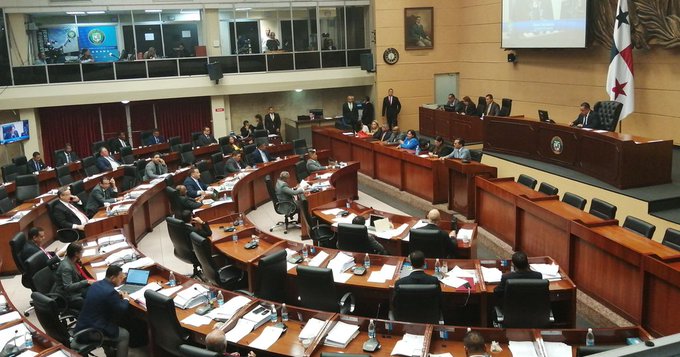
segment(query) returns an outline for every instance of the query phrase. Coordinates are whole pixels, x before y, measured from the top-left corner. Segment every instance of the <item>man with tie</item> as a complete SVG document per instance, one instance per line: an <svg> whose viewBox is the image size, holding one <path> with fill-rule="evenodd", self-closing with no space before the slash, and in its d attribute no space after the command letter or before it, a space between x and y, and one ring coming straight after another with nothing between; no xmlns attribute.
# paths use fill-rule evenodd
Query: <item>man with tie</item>
<svg viewBox="0 0 680 357"><path fill-rule="evenodd" d="M42 160L41 158L41 154L38 152L34 152L32 155L32 159L27 162L28 172L37 172L41 171L46 168L46 166Z"/></svg>
<svg viewBox="0 0 680 357"><path fill-rule="evenodd" d="M411 263L412 269L409 275L406 276L399 279L395 282L395 287L402 285L425 284L432 284L440 287L439 279L435 277L428 274L424 271L425 261L425 254L421 251L417 250L409 253L409 259Z"/></svg>
<svg viewBox="0 0 680 357"><path fill-rule="evenodd" d="M465 143L464 139L460 138L455 138L453 144L454 148L452 152L448 155L442 157L439 159L444 160L450 158L456 159L460 159L464 161L470 161L471 157L469 149L464 147Z"/></svg>
<svg viewBox="0 0 680 357"><path fill-rule="evenodd" d="M462 103L459 99L456 98L455 94L451 93L450 92L447 99L447 103L443 106L442 110L453 112L457 112L461 111Z"/></svg>
<svg viewBox="0 0 680 357"><path fill-rule="evenodd" d="M268 107L268 114L265 115L264 121L265 127L269 134L275 134L280 135L281 119L279 114L275 112L273 107Z"/></svg>
<svg viewBox="0 0 680 357"><path fill-rule="evenodd" d="M145 173L143 179L146 181L152 180L162 176L168 173L168 169L165 161L161 158L160 153L156 152L153 156L149 163L145 167Z"/></svg>
<svg viewBox="0 0 680 357"><path fill-rule="evenodd" d="M125 131L121 131L118 136L114 141L113 139L111 150L114 152L120 152L121 147L129 147L131 146L127 138L127 135Z"/></svg>
<svg viewBox="0 0 680 357"><path fill-rule="evenodd" d="M272 161L274 161L266 150L268 144L264 142L260 142L257 147L253 152L251 155L250 159L251 163L256 164L266 163Z"/></svg>
<svg viewBox="0 0 680 357"><path fill-rule="evenodd" d="M205 191L207 190L208 186L200 180L200 172L198 168L192 167L190 171L190 176L185 179L183 183L187 190L187 196L192 198L196 198L205 195Z"/></svg>
<svg viewBox="0 0 680 357"><path fill-rule="evenodd" d="M56 159L56 167L60 166L74 162L79 160L79 158L77 154L72 150L72 147L70 143L66 143L63 152L58 153Z"/></svg>
<svg viewBox="0 0 680 357"><path fill-rule="evenodd" d="M114 179L102 176L99 183L92 190L89 196L88 201L85 207L85 210L89 218L93 217L101 207L105 206L105 203L114 203L120 200L117 198L118 190Z"/></svg>
<svg viewBox="0 0 680 357"><path fill-rule="evenodd" d="M248 167L242 162L242 153L240 150L236 150L231 153L231 157L226 161L225 166L226 171L230 173L238 173L243 169Z"/></svg>
<svg viewBox="0 0 680 357"><path fill-rule="evenodd" d="M327 167L320 164L316 150L312 149L313 150L310 150L308 154L309 158L306 163L307 172L311 174L317 171L319 171L327 169Z"/></svg>
<svg viewBox="0 0 680 357"><path fill-rule="evenodd" d="M574 120L571 124L572 127L598 129L600 128L600 120L599 116L596 112L592 111L589 102L583 102L580 107L580 114L575 121Z"/></svg>
<svg viewBox="0 0 680 357"><path fill-rule="evenodd" d="M346 101L343 105L343 120L342 124L344 125L344 129L355 130L358 120L358 109L354 102L354 96L348 96Z"/></svg>
<svg viewBox="0 0 680 357"><path fill-rule="evenodd" d="M109 152L106 147L101 147L99 153L100 154L96 161L96 165L100 172L104 172L109 171L116 170L121 164L112 157L111 157Z"/></svg>
<svg viewBox="0 0 680 357"><path fill-rule="evenodd" d="M159 129L155 128L154 128L152 132L152 136L148 137L144 145L153 145L163 143L166 141L164 137L160 135L160 133Z"/></svg>
<svg viewBox="0 0 680 357"><path fill-rule="evenodd" d="M384 98L382 108L382 115L387 121L389 128L398 125L398 116L401 109L401 105L398 97L393 95L393 90L391 87L388 91L388 95Z"/></svg>
<svg viewBox="0 0 680 357"><path fill-rule="evenodd" d="M485 96L486 108L484 114L486 116L498 116L500 112L500 106L494 101L493 96L492 94L488 94Z"/></svg>
<svg viewBox="0 0 680 357"><path fill-rule="evenodd" d="M58 189L58 197L59 201L55 203L52 214L58 229L74 229L78 233L79 239L85 237L84 227L89 221L81 206L80 201L77 196L72 196L68 186L64 186Z"/></svg>
<svg viewBox="0 0 680 357"><path fill-rule="evenodd" d="M210 127L204 127L203 129L203 133L198 137L197 142L198 146L206 146L217 143L217 140L211 135L211 131Z"/></svg>
<svg viewBox="0 0 680 357"><path fill-rule="evenodd" d="M45 250L41 245L45 238L45 233L43 228L39 227L33 227L29 229L27 239L20 254L20 258L22 262L25 261L30 257L36 253L42 251L49 259L54 257L58 255L63 256L65 252L61 251L56 253Z"/></svg>

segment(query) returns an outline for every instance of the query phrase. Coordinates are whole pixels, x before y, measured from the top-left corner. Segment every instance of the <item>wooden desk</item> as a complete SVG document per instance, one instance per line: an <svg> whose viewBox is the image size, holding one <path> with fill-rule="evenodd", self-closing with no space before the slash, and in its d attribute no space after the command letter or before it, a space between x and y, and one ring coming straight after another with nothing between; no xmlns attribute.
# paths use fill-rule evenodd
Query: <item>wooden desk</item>
<svg viewBox="0 0 680 357"><path fill-rule="evenodd" d="M462 214L469 219L474 219L476 207L475 200L475 177L480 176L486 178L496 178L498 168L475 162L464 163L458 159L447 159L443 161L448 171L449 180L448 185L448 208Z"/></svg>
<svg viewBox="0 0 680 357"><path fill-rule="evenodd" d="M676 318L680 313L680 306L676 303L680 297L680 263L677 259L669 260L668 263L660 261L652 256L646 256L643 258L644 280L644 287L642 313L642 322L652 334L662 336L677 333L680 329L680 320Z"/></svg>
<svg viewBox="0 0 680 357"><path fill-rule="evenodd" d="M484 130L483 121L477 116L465 115L447 111L431 109L419 107L419 125L421 134L432 137L441 136L446 140L452 141L456 138L461 137L468 143L482 142Z"/></svg>
<svg viewBox="0 0 680 357"><path fill-rule="evenodd" d="M564 125L546 123L518 118L498 117L486 117L484 121L484 150L488 151L521 156L562 166L584 173L621 189L671 183L672 152L673 142L669 140L654 140L620 133L574 128Z"/></svg>

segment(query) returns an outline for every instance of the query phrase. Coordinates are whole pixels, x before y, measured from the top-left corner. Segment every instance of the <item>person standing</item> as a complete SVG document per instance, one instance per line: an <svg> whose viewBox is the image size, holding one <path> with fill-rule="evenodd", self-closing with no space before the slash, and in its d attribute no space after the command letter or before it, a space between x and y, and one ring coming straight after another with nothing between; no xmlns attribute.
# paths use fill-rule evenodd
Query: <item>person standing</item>
<svg viewBox="0 0 680 357"><path fill-rule="evenodd" d="M374 106L370 101L370 97L366 96L363 103L363 109L361 119L362 123L367 126L370 127L374 120L374 114L375 116L374 110Z"/></svg>
<svg viewBox="0 0 680 357"><path fill-rule="evenodd" d="M265 116L264 121L265 127L269 134L275 134L280 135L281 121L280 115L274 111L274 108L270 106L268 109L268 113Z"/></svg>
<svg viewBox="0 0 680 357"><path fill-rule="evenodd" d="M348 96L346 102L344 103L342 108L343 112L343 121L344 129L348 129L355 130L358 120L358 109L354 102L354 96Z"/></svg>
<svg viewBox="0 0 680 357"><path fill-rule="evenodd" d="M382 112L382 117L386 119L390 129L393 127L398 125L398 116L401 110L401 105L398 97L393 95L393 90L391 87L388 91L388 95L383 99Z"/></svg>

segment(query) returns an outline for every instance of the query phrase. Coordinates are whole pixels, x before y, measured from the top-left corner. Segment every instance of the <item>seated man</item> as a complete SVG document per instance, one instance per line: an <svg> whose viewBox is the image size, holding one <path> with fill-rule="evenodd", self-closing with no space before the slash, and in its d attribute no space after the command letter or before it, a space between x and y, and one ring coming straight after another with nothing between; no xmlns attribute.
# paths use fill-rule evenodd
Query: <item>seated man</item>
<svg viewBox="0 0 680 357"><path fill-rule="evenodd" d="M398 143L404 139L406 137L400 131L399 127L395 125L392 129L392 133L390 137L387 141L389 143Z"/></svg>
<svg viewBox="0 0 680 357"><path fill-rule="evenodd" d="M260 142L255 150L251 153L250 160L251 163L256 164L266 163L274 160L272 158L266 150L267 146L267 142Z"/></svg>
<svg viewBox="0 0 680 357"><path fill-rule="evenodd" d="M304 190L298 187L290 188L288 182L290 178L290 175L288 171L282 171L276 183L275 190L276 196L279 202L290 202L296 205L298 214L299 214L299 207L295 197L300 194L304 192Z"/></svg>
<svg viewBox="0 0 680 357"><path fill-rule="evenodd" d="M28 171L29 173L34 172L38 172L43 170L47 167L44 163L41 158L41 154L37 151L32 154L32 159L28 160L27 165Z"/></svg>
<svg viewBox="0 0 680 357"><path fill-rule="evenodd" d="M189 233L194 232L204 237L211 237L212 233L211 229L207 223L203 221L200 217L193 217L192 211L188 210L184 210L181 214L181 220L184 222Z"/></svg>
<svg viewBox="0 0 680 357"><path fill-rule="evenodd" d="M187 190L187 195L192 198L196 198L204 195L208 187L208 185L204 183L200 180L200 171L195 167L190 168L190 176L185 179L183 183Z"/></svg>
<svg viewBox="0 0 680 357"><path fill-rule="evenodd" d="M485 97L486 107L485 111L483 114L486 116L498 116L500 113L500 106L494 101L493 96L492 94L487 94Z"/></svg>
<svg viewBox="0 0 680 357"><path fill-rule="evenodd" d="M412 269L411 273L407 276L403 277L399 279L395 282L395 287L400 285L409 284L434 284L440 286L439 280L436 277L426 274L423 269L425 262L425 257L423 252L419 251L414 251L409 254L409 259L411 263Z"/></svg>
<svg viewBox="0 0 680 357"><path fill-rule="evenodd" d="M248 166L242 161L242 151L238 150L232 151L231 157L227 160L225 164L225 168L228 173L236 173L240 171Z"/></svg>
<svg viewBox="0 0 680 357"><path fill-rule="evenodd" d="M64 151L57 154L56 161L56 167L60 166L74 162L79 160L79 158L77 154L72 150L72 147L70 143L66 143L64 149Z"/></svg>
<svg viewBox="0 0 680 357"><path fill-rule="evenodd" d="M110 178L102 176L99 183L93 188L89 196L88 201L85 207L85 211L90 219L100 208L105 206L105 203L114 203L120 199L117 198L118 192L114 178Z"/></svg>
<svg viewBox="0 0 680 357"><path fill-rule="evenodd" d="M104 336L104 345L114 347L116 351L115 357L123 357L128 355L129 336L129 332L125 329L119 326L114 322L122 315L127 313L129 305L129 296L125 291L119 292L115 290L116 287L122 285L127 276L119 265L110 265L106 271L104 279L94 283L89 289L75 327L76 332L89 328L94 328L102 332Z"/></svg>
<svg viewBox="0 0 680 357"><path fill-rule="evenodd" d="M431 148L430 151L433 157L444 157L448 155L452 152L453 149L449 146L444 143L444 140L440 135L435 138L434 144Z"/></svg>
<svg viewBox="0 0 680 357"><path fill-rule="evenodd" d="M156 152L153 156L149 163L145 166L145 171L143 179L146 181L152 180L157 178L168 173L168 169L165 161L161 158L160 153Z"/></svg>
<svg viewBox="0 0 680 357"><path fill-rule="evenodd" d="M127 138L127 134L125 131L121 131L118 136L112 143L111 151L116 152L120 152L121 148L125 147L129 147L131 146Z"/></svg>
<svg viewBox="0 0 680 357"><path fill-rule="evenodd" d="M201 196L194 198L190 198L187 194L188 191L185 185L177 185L176 188L179 198L180 207L180 211L188 210L192 211L202 206L201 200L202 198Z"/></svg>
<svg viewBox="0 0 680 357"><path fill-rule="evenodd" d="M316 150L310 150L308 154L309 157L306 163L306 167L309 174L311 174L317 171L319 171L327 169L327 167L320 164L318 160L318 156Z"/></svg>
<svg viewBox="0 0 680 357"><path fill-rule="evenodd" d="M375 240L376 239L368 234L368 242L372 249L371 254L390 255L389 254L382 244ZM352 219L352 224L365 226L366 222L364 216L357 216Z"/></svg>
<svg viewBox="0 0 680 357"><path fill-rule="evenodd" d="M54 275L55 280L50 293L55 293L64 297L68 301L68 306L79 310L83 306L83 302L90 284L94 280L85 270L82 266L81 260L83 253L83 247L81 243L77 242L73 242L68 245L66 252L66 258L61 261Z"/></svg>
<svg viewBox="0 0 680 357"><path fill-rule="evenodd" d="M454 148L453 151L449 154L440 158L442 160L450 158L455 159L460 159L464 161L471 161L471 155L469 149L464 147L465 141L461 138L455 138L453 144Z"/></svg>
<svg viewBox="0 0 680 357"><path fill-rule="evenodd" d="M79 239L85 237L84 226L88 223L89 219L83 211L82 205L77 196L72 196L68 186L64 186L58 189L57 193L59 201L54 206L52 214L58 229L72 229L76 230L79 236Z"/></svg>
<svg viewBox="0 0 680 357"><path fill-rule="evenodd" d="M456 258L457 247L456 236L456 232L454 231L447 233L440 228L439 228L438 224L440 220L440 213L437 209L433 209L428 212L427 217L429 223L426 225L416 229L421 229L434 230L439 232L439 238L442 242L442 246L446 248L447 257L452 258Z"/></svg>
<svg viewBox="0 0 680 357"><path fill-rule="evenodd" d="M144 145L153 145L163 143L166 141L164 137L160 135L160 133L159 129L155 128L154 128L152 132L152 136L148 137L145 142Z"/></svg>
<svg viewBox="0 0 680 357"><path fill-rule="evenodd" d="M99 156L96 161L96 166L101 172L105 172L115 170L122 165L112 157L106 147L101 147L99 151Z"/></svg>
<svg viewBox="0 0 680 357"><path fill-rule="evenodd" d="M512 263L514 267L514 271L503 274L500 283L494 288L494 294L499 301L501 301L504 295L507 280L512 279L542 279L542 274L539 272L531 271L527 255L523 252L519 251L512 254Z"/></svg>
<svg viewBox="0 0 680 357"><path fill-rule="evenodd" d="M50 252L46 250L41 246L42 242L45 238L45 233L43 228L39 227L33 227L29 229L26 242L25 243L22 250L19 254L21 261L25 261L29 258L34 254L41 251L48 257L48 259L55 257L57 255L61 257L66 253L62 250L61 250L55 254L55 252Z"/></svg>
<svg viewBox="0 0 680 357"><path fill-rule="evenodd" d="M464 336L463 341L464 346L468 357L490 357L486 352L485 345L485 341L482 335L478 332L474 331L470 331Z"/></svg>
<svg viewBox="0 0 680 357"><path fill-rule="evenodd" d="M217 140L211 135L211 131L210 127L207 126L203 128L203 134L198 137L197 142L198 146L206 146L217 143Z"/></svg>
<svg viewBox="0 0 680 357"><path fill-rule="evenodd" d="M240 352L235 352L231 353L227 352L227 342L225 336L225 332L219 329L214 329L206 335L205 340L206 348L208 351L217 352L220 356L231 357L240 357ZM250 357L254 357L256 356L254 352L250 351L247 356Z"/></svg>
<svg viewBox="0 0 680 357"><path fill-rule="evenodd" d="M600 129L600 120L599 116L596 112L592 111L589 102L583 102L580 107L580 113L576 120L574 120L571 124L572 127L585 128L596 129Z"/></svg>

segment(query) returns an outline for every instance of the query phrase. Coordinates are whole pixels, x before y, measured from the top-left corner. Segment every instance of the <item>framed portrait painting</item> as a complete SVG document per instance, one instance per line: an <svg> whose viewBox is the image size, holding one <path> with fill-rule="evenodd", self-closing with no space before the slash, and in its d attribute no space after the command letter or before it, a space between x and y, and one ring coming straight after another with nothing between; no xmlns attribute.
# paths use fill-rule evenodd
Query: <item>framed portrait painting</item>
<svg viewBox="0 0 680 357"><path fill-rule="evenodd" d="M434 39L433 12L433 7L420 7L418 8L405 8L404 13L404 17L405 25L404 29L405 33L405 49L408 50L433 49Z"/></svg>

